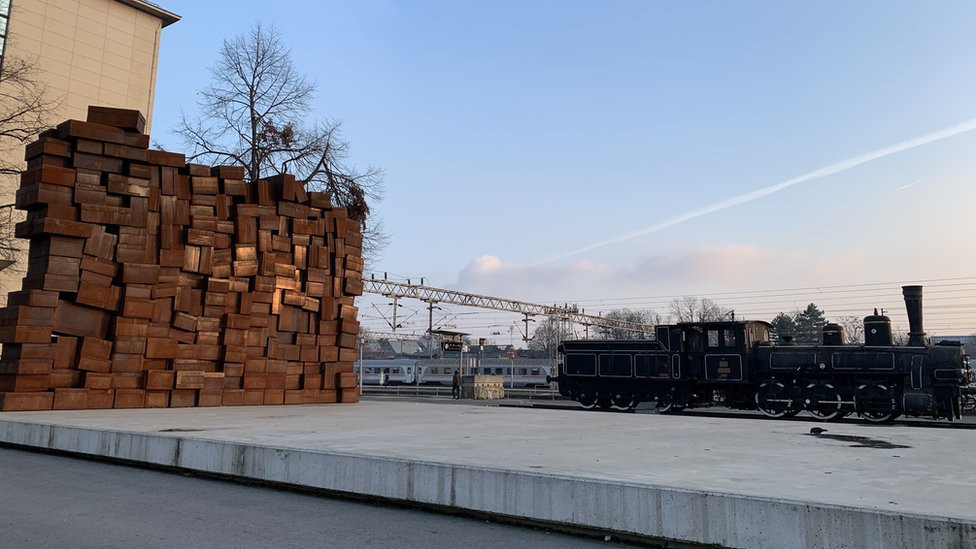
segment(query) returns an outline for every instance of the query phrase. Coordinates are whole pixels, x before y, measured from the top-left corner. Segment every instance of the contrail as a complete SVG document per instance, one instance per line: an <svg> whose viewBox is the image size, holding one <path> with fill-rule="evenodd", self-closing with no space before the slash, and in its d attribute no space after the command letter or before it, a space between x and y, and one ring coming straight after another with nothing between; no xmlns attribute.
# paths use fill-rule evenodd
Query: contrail
<svg viewBox="0 0 976 549"><path fill-rule="evenodd" d="M971 131L976 129L976 117L944 129L929 133L922 136L895 144L832 164L782 182L728 198L701 208L689 211L647 227L611 238L535 264L540 265L563 259L612 244L658 232L665 229L702 216L753 201L801 183L839 173L868 162Z"/></svg>

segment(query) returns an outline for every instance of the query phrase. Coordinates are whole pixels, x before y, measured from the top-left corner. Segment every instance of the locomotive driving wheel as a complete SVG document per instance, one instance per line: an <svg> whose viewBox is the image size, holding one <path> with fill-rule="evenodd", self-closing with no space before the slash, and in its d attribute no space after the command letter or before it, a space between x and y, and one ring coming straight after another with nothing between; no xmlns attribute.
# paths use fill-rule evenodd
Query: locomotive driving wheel
<svg viewBox="0 0 976 549"><path fill-rule="evenodd" d="M811 383L806 388L803 395L803 407L814 416L823 420L828 421L841 418L846 415L843 410L843 402L840 394L830 383Z"/></svg>
<svg viewBox="0 0 976 549"><path fill-rule="evenodd" d="M577 394L577 401L581 404L583 408L589 409L593 409L596 405L596 398L594 394L583 392Z"/></svg>
<svg viewBox="0 0 976 549"><path fill-rule="evenodd" d="M683 405L676 404L675 400L671 394L666 394L658 397L656 404L656 409L659 414L675 414L680 412L684 409Z"/></svg>
<svg viewBox="0 0 976 549"><path fill-rule="evenodd" d="M766 415L775 418L788 417L796 414L798 411L793 405L793 401L789 392L781 382L770 381L762 383L758 389L755 396L755 401L758 409Z"/></svg>
<svg viewBox="0 0 976 549"><path fill-rule="evenodd" d="M897 401L894 397L892 389L882 384L870 383L859 386L855 394L855 408L860 418L873 423L883 423L892 421L901 415L898 409Z"/></svg>
<svg viewBox="0 0 976 549"><path fill-rule="evenodd" d="M630 393L614 393L611 400L613 405L623 410L628 410L636 408L637 402L636 397Z"/></svg>

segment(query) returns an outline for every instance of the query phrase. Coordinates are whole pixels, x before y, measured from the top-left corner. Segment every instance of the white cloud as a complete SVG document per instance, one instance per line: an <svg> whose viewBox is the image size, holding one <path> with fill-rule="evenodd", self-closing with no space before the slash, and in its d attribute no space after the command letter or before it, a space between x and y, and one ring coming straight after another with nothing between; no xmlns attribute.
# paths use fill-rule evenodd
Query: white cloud
<svg viewBox="0 0 976 549"><path fill-rule="evenodd" d="M485 255L475 258L459 273L457 283L451 286L462 291L541 303L565 301L675 295L702 295L719 292L790 288L862 282L872 265L861 252L821 256L810 256L796 252L765 249L752 245L739 244L713 247L703 246L680 254L644 256L627 265L614 266L590 261L581 261L563 265L525 265L508 262L494 255Z"/></svg>
<svg viewBox="0 0 976 549"><path fill-rule="evenodd" d="M531 301L548 302L545 300L564 295L576 295L582 290L588 287L598 287L606 282L612 272L608 266L585 260L562 266L529 266L507 262L494 255L483 255L472 260L459 273L457 283L451 286L456 289L479 294Z"/></svg>

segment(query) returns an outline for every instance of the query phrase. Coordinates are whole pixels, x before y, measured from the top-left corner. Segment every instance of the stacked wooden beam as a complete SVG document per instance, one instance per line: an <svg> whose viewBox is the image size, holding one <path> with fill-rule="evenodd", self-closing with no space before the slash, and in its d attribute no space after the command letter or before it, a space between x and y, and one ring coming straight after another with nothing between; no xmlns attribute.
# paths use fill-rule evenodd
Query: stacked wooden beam
<svg viewBox="0 0 976 549"><path fill-rule="evenodd" d="M163 407L358 402L357 378L352 372L359 326L354 298L363 292L360 224L348 218L344 209L332 207L328 194L307 191L289 174L245 183L243 167L187 164L182 154L148 149L149 137L143 134L145 119L138 111L90 107L87 121L70 120L45 133L26 149L27 170L22 174L16 202L28 217L16 227L18 237L30 239L28 267L22 290L9 294L7 307L0 311L0 410Z"/></svg>

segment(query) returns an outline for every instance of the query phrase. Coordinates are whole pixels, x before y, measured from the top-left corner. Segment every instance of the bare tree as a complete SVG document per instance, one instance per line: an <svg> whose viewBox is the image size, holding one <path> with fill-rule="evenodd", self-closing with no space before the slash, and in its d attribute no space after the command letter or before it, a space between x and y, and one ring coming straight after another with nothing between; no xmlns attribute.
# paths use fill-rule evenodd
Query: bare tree
<svg viewBox="0 0 976 549"><path fill-rule="evenodd" d="M539 323L533 332L532 338L528 341L528 348L532 350L543 351L550 357L555 357L556 349L561 341L568 335L559 319L551 317L548 317Z"/></svg>
<svg viewBox="0 0 976 549"><path fill-rule="evenodd" d="M661 315L651 310L633 310L625 308L611 311L604 315L604 318L651 326L655 326L662 323ZM646 339L653 338L655 334L630 330L623 328L601 328L599 333L600 339Z"/></svg>
<svg viewBox="0 0 976 549"><path fill-rule="evenodd" d="M687 296L680 298L675 298L670 304L670 308L671 322L704 322L724 320L730 320L732 311L722 307L710 299Z"/></svg>
<svg viewBox="0 0 976 549"><path fill-rule="evenodd" d="M374 167L359 171L347 164L349 145L341 136L339 121L329 119L309 122L316 85L296 69L278 31L257 23L246 32L223 43L217 62L211 68L211 83L198 94L199 119L191 119L184 114L176 129L190 150L190 159L219 163L230 162L244 166L248 180L252 182L271 175L290 172L310 190L324 190L330 194L335 205L347 208L350 217L364 224L364 256L374 259L387 240L381 226L371 216L371 203L381 200L383 193L382 172Z"/></svg>
<svg viewBox="0 0 976 549"><path fill-rule="evenodd" d="M864 326L862 317L855 315L848 315L839 317L834 321L843 328L848 343L855 344L864 344Z"/></svg>
<svg viewBox="0 0 976 549"><path fill-rule="evenodd" d="M0 172L2 196L12 197L12 191L16 186L16 178L23 168L22 160L24 146L49 127L51 117L60 106L60 99L51 99L47 86L40 78L40 71L32 59L6 56L0 69ZM14 225L18 219L11 203L0 204L0 260L16 261L18 248L13 232Z"/></svg>
<svg viewBox="0 0 976 549"><path fill-rule="evenodd" d="M46 85L41 78L40 71L33 59L7 56L0 67L0 195L6 198L0 205L0 270L10 267L18 274L24 271L22 264L25 253L23 246L19 245L14 233L15 224L23 218L23 214L13 208L13 192L17 185L17 178L23 168L23 147L49 127L53 114L60 108L61 98L52 98Z"/></svg>

